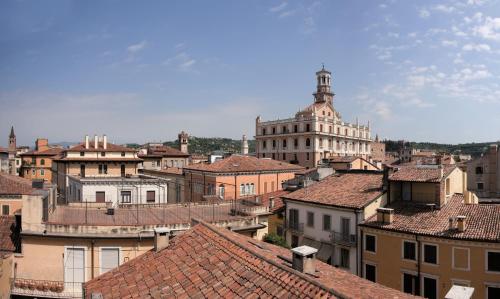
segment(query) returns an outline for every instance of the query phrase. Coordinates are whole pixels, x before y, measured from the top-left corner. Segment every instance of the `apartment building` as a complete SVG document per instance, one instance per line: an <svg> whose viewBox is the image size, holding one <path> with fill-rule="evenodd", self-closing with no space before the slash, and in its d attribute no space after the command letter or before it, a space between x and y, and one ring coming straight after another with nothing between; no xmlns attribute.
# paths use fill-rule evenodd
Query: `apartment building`
<svg viewBox="0 0 500 299"><path fill-rule="evenodd" d="M190 160L191 156L188 152L188 135L184 131L178 134L178 141L179 147L178 149L158 143L149 143L139 150L138 158L143 159L142 168L149 170L160 170L170 168L170 167L181 168L190 164Z"/></svg>
<svg viewBox="0 0 500 299"><path fill-rule="evenodd" d="M359 234L357 225L374 214L377 208L386 205L386 192L383 187L383 172L354 172L332 175L312 185L286 195L282 196L286 207L286 237L288 244L294 247L305 245L318 249L318 258L324 262L341 268L354 274L360 274L360 262L358 254L358 244Z"/></svg>
<svg viewBox="0 0 500 299"><path fill-rule="evenodd" d="M170 167L160 170L143 169L140 173L146 176L151 177L160 178L164 180L168 187L167 194L167 202L172 203L180 203L185 201L184 197L186 192L184 175L182 168L173 167Z"/></svg>
<svg viewBox="0 0 500 299"><path fill-rule="evenodd" d="M313 95L314 99L313 103L304 109L296 113L294 117L281 120L263 121L259 115L256 120L255 136L256 140L256 156L260 158L271 158L275 160L284 161L306 167L315 167L325 158L332 156L360 156L366 158L371 154L371 132L369 124L363 126L357 121L351 124L343 121L341 115L333 106L334 94L331 89L332 73L324 68L316 72L317 90Z"/></svg>
<svg viewBox="0 0 500 299"><path fill-rule="evenodd" d="M42 138L38 138L35 142L35 149L19 154L22 160L19 174L23 177L29 179L41 179L52 183L52 162L53 158L61 154L63 150L61 147L49 147L48 143L48 139Z"/></svg>
<svg viewBox="0 0 500 299"><path fill-rule="evenodd" d="M118 268L93 279L84 285L84 298L152 297L159 298L181 297L192 298L231 298L235 297L252 298L306 298L310 297L325 298L408 298L406 294L366 280L316 260L317 249L304 246L290 250L270 244L260 242L224 229L219 228L201 221L188 231L172 240L168 240L169 231L157 231L154 249Z"/></svg>
<svg viewBox="0 0 500 299"><path fill-rule="evenodd" d="M472 298L498 298L500 293L500 220L500 205L477 204L471 193L466 190L466 174L454 165L442 168L405 167L400 169L389 177L389 204L384 208L379 208L376 214L360 225L361 229L363 277L405 292L430 298L445 298L446 294L454 285L474 288Z"/></svg>
<svg viewBox="0 0 500 299"><path fill-rule="evenodd" d="M486 152L482 156L470 161L467 163L468 189L473 192L483 201L496 201L500 202L500 152L497 144L492 144Z"/></svg>
<svg viewBox="0 0 500 299"><path fill-rule="evenodd" d="M354 170L381 170L376 165L361 157L353 156L336 156L323 159L323 163L327 164L335 170L345 171Z"/></svg>
<svg viewBox="0 0 500 299"><path fill-rule="evenodd" d="M201 201L208 196L216 196L225 200L237 199L282 190L282 184L288 180L294 178L295 173L304 169L302 166L287 163L274 160L234 154L226 158L218 160L210 164L196 164L184 167L185 187L185 199L188 201Z"/></svg>
<svg viewBox="0 0 500 299"><path fill-rule="evenodd" d="M23 204L23 199L34 197L38 196L35 191L32 187L33 181L14 175L0 173L0 201L1 215L13 215L20 214Z"/></svg>

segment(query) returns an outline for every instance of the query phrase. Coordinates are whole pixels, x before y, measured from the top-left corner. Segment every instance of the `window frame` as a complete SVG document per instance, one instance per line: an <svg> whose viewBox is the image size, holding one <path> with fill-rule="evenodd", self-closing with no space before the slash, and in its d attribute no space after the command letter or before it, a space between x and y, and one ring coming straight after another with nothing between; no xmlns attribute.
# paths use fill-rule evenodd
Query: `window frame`
<svg viewBox="0 0 500 299"><path fill-rule="evenodd" d="M500 283L496 282L492 282L486 281L488 282L484 282L485 290L485 298L487 299L491 299L489 298L488 297L488 288L500 288Z"/></svg>
<svg viewBox="0 0 500 299"><path fill-rule="evenodd" d="M146 190L146 203L156 203L156 191L154 190ZM154 200L151 201L150 199L149 201L148 194L151 194L151 192L154 196Z"/></svg>
<svg viewBox="0 0 500 299"><path fill-rule="evenodd" d="M422 243L422 263L428 265L435 266L439 266L439 246L438 244L430 243ZM425 246L434 246L436 249L436 263L430 263L426 261L425 248Z"/></svg>
<svg viewBox="0 0 500 299"><path fill-rule="evenodd" d="M416 295L417 291L418 291L420 286L419 287L420 282L418 280L418 273L414 271L406 270L406 269L401 271L401 292L405 293L406 294ZM404 291L405 287L404 282L404 274L413 276L415 279L416 277L415 282L414 289L412 293L407 293Z"/></svg>
<svg viewBox="0 0 500 299"><path fill-rule="evenodd" d="M421 273L420 290L420 296L425 297L426 294L425 293L424 284L425 278L432 279L436 281L436 298L440 298L439 295L440 291L439 286L439 277L437 276L425 273Z"/></svg>
<svg viewBox="0 0 500 299"><path fill-rule="evenodd" d="M402 260L410 262L416 262L418 258L418 255L417 242L412 240L402 240L402 244L401 255ZM415 255L414 259L409 259L405 258L405 242L408 243L413 243L414 247L414 255Z"/></svg>
<svg viewBox="0 0 500 299"><path fill-rule="evenodd" d="M130 190L120 190L120 202L123 204L127 204L132 203L132 191ZM130 195L129 200L130 201L124 201L123 192L129 192Z"/></svg>
<svg viewBox="0 0 500 299"><path fill-rule="evenodd" d="M496 271L493 271L489 270L488 265L489 257L488 259L488 254L491 252L495 253L500 254L500 250L496 250L486 249L485 252L485 272L489 274L500 274L500 270Z"/></svg>
<svg viewBox="0 0 500 299"><path fill-rule="evenodd" d="M452 249L452 269L456 270L465 271L470 271L470 248L462 247L457 247L453 246ZM455 267L455 249L466 250L467 252L467 268L465 268Z"/></svg>
<svg viewBox="0 0 500 299"><path fill-rule="evenodd" d="M99 274L103 274L109 271L110 271L114 269L110 269L104 272L103 273L102 264L102 253L103 249L118 249L118 265L117 267L121 265L122 254L122 250L121 247L117 246L100 246L99 249Z"/></svg>
<svg viewBox="0 0 500 299"><path fill-rule="evenodd" d="M364 245L364 251L366 252L373 253L373 254L377 253L377 235L366 233L365 232ZM367 241L367 237L373 237L374 239L374 250L368 250L367 247L368 242Z"/></svg>
<svg viewBox="0 0 500 299"><path fill-rule="evenodd" d="M306 223L307 227L314 228L314 212L310 211L307 211L306 214ZM308 217L312 216L311 219L312 219L312 223L310 224L309 222L310 218Z"/></svg>

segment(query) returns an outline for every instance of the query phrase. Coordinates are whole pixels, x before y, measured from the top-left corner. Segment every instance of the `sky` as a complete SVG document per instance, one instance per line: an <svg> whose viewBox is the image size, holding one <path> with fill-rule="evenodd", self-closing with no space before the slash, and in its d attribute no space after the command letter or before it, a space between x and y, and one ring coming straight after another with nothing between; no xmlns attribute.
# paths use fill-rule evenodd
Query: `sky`
<svg viewBox="0 0 500 299"><path fill-rule="evenodd" d="M36 137L47 137L50 142L81 141L85 134L107 134L109 140L118 143L174 140L181 129L194 136L239 138L243 135L255 136L255 118L259 115L265 120L293 117L298 110L311 104L315 88L315 73L323 65L332 72L335 107L346 122L370 123L373 135L378 134L381 138L450 143L498 141L500 129L500 0L382 1L222 1L184 1L0 1L0 137L0 145L6 146L11 124L15 128L18 144L33 145Z"/></svg>

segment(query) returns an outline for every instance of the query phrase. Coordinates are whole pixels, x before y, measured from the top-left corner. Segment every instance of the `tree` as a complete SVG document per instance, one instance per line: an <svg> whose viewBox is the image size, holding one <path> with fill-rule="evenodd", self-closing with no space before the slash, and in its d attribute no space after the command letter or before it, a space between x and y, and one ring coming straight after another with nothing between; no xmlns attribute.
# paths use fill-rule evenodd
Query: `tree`
<svg viewBox="0 0 500 299"><path fill-rule="evenodd" d="M286 242L286 241L283 237L278 235L274 233L272 233L264 235L263 240L265 242L283 247L289 249L290 247Z"/></svg>

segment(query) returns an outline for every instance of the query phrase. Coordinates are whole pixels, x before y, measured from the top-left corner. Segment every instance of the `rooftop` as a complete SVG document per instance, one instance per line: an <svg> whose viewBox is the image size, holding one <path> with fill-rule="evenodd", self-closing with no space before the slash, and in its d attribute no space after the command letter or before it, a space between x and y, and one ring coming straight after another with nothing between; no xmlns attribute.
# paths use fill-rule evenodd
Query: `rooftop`
<svg viewBox="0 0 500 299"><path fill-rule="evenodd" d="M106 149L104 149L104 145L102 141L98 141L98 146L96 149L94 140L89 140L89 149L85 148L85 143L81 143L70 148L65 151L76 152L130 152L135 152L135 150L134 149L119 145L114 144L109 142L106 143Z"/></svg>
<svg viewBox="0 0 500 299"><path fill-rule="evenodd" d="M3 173L0 173L0 195L29 195L33 194L34 190L32 187L32 181L21 177L7 174Z"/></svg>
<svg viewBox="0 0 500 299"><path fill-rule="evenodd" d="M167 157L171 156L178 157L189 157L190 155L179 150L168 146L152 146L147 149L147 154L141 154L138 156L143 157Z"/></svg>
<svg viewBox="0 0 500 299"><path fill-rule="evenodd" d="M421 182L440 182L449 175L456 169L455 165L435 165L431 166L396 166L397 171L388 177L390 181L398 181Z"/></svg>
<svg viewBox="0 0 500 299"><path fill-rule="evenodd" d="M357 209L362 208L380 196L385 192L382 190L383 182L383 174L379 172L364 172L360 173L354 173L334 174L308 187L300 189L282 197L285 199L315 203L325 205Z"/></svg>
<svg viewBox="0 0 500 299"><path fill-rule="evenodd" d="M219 160L211 164L201 163L187 166L183 169L188 170L222 173L247 172L274 171L284 171L295 172L304 169L304 167L297 165L287 163L269 159L262 159L251 156L233 154L227 158Z"/></svg>
<svg viewBox="0 0 500 299"><path fill-rule="evenodd" d="M496 204L464 204L462 194L455 194L449 199L448 203L440 209L432 209L426 205L408 202L396 201L386 207L394 209L393 222L390 224L385 224L377 221L376 215L366 220L363 226L371 227L385 230L448 238L457 239L500 242L500 205ZM456 217L460 215L466 216L466 228L462 233L455 229L449 229L449 217Z"/></svg>
<svg viewBox="0 0 500 299"><path fill-rule="evenodd" d="M14 252L19 245L20 245L20 241L18 237L18 232L16 227L16 223L15 216L0 216L0 254Z"/></svg>
<svg viewBox="0 0 500 299"><path fill-rule="evenodd" d="M59 154L64 151L64 149L57 147L53 147L55 148L51 148L41 151L32 150L24 153L20 154L20 156L54 156Z"/></svg>
<svg viewBox="0 0 500 299"><path fill-rule="evenodd" d="M289 259L291 259L291 251L284 248L254 240L224 229L220 229L202 222L180 235L172 239L168 247L158 252L152 250L100 276L85 283L84 287L87 298L91 298L93 293L101 293L104 298L133 297L187 297L191 298L232 297L244 297L307 298L316 297L329 298L340 297L363 298L410 298L411 296L366 280L316 260L316 276L307 275L292 269Z"/></svg>

